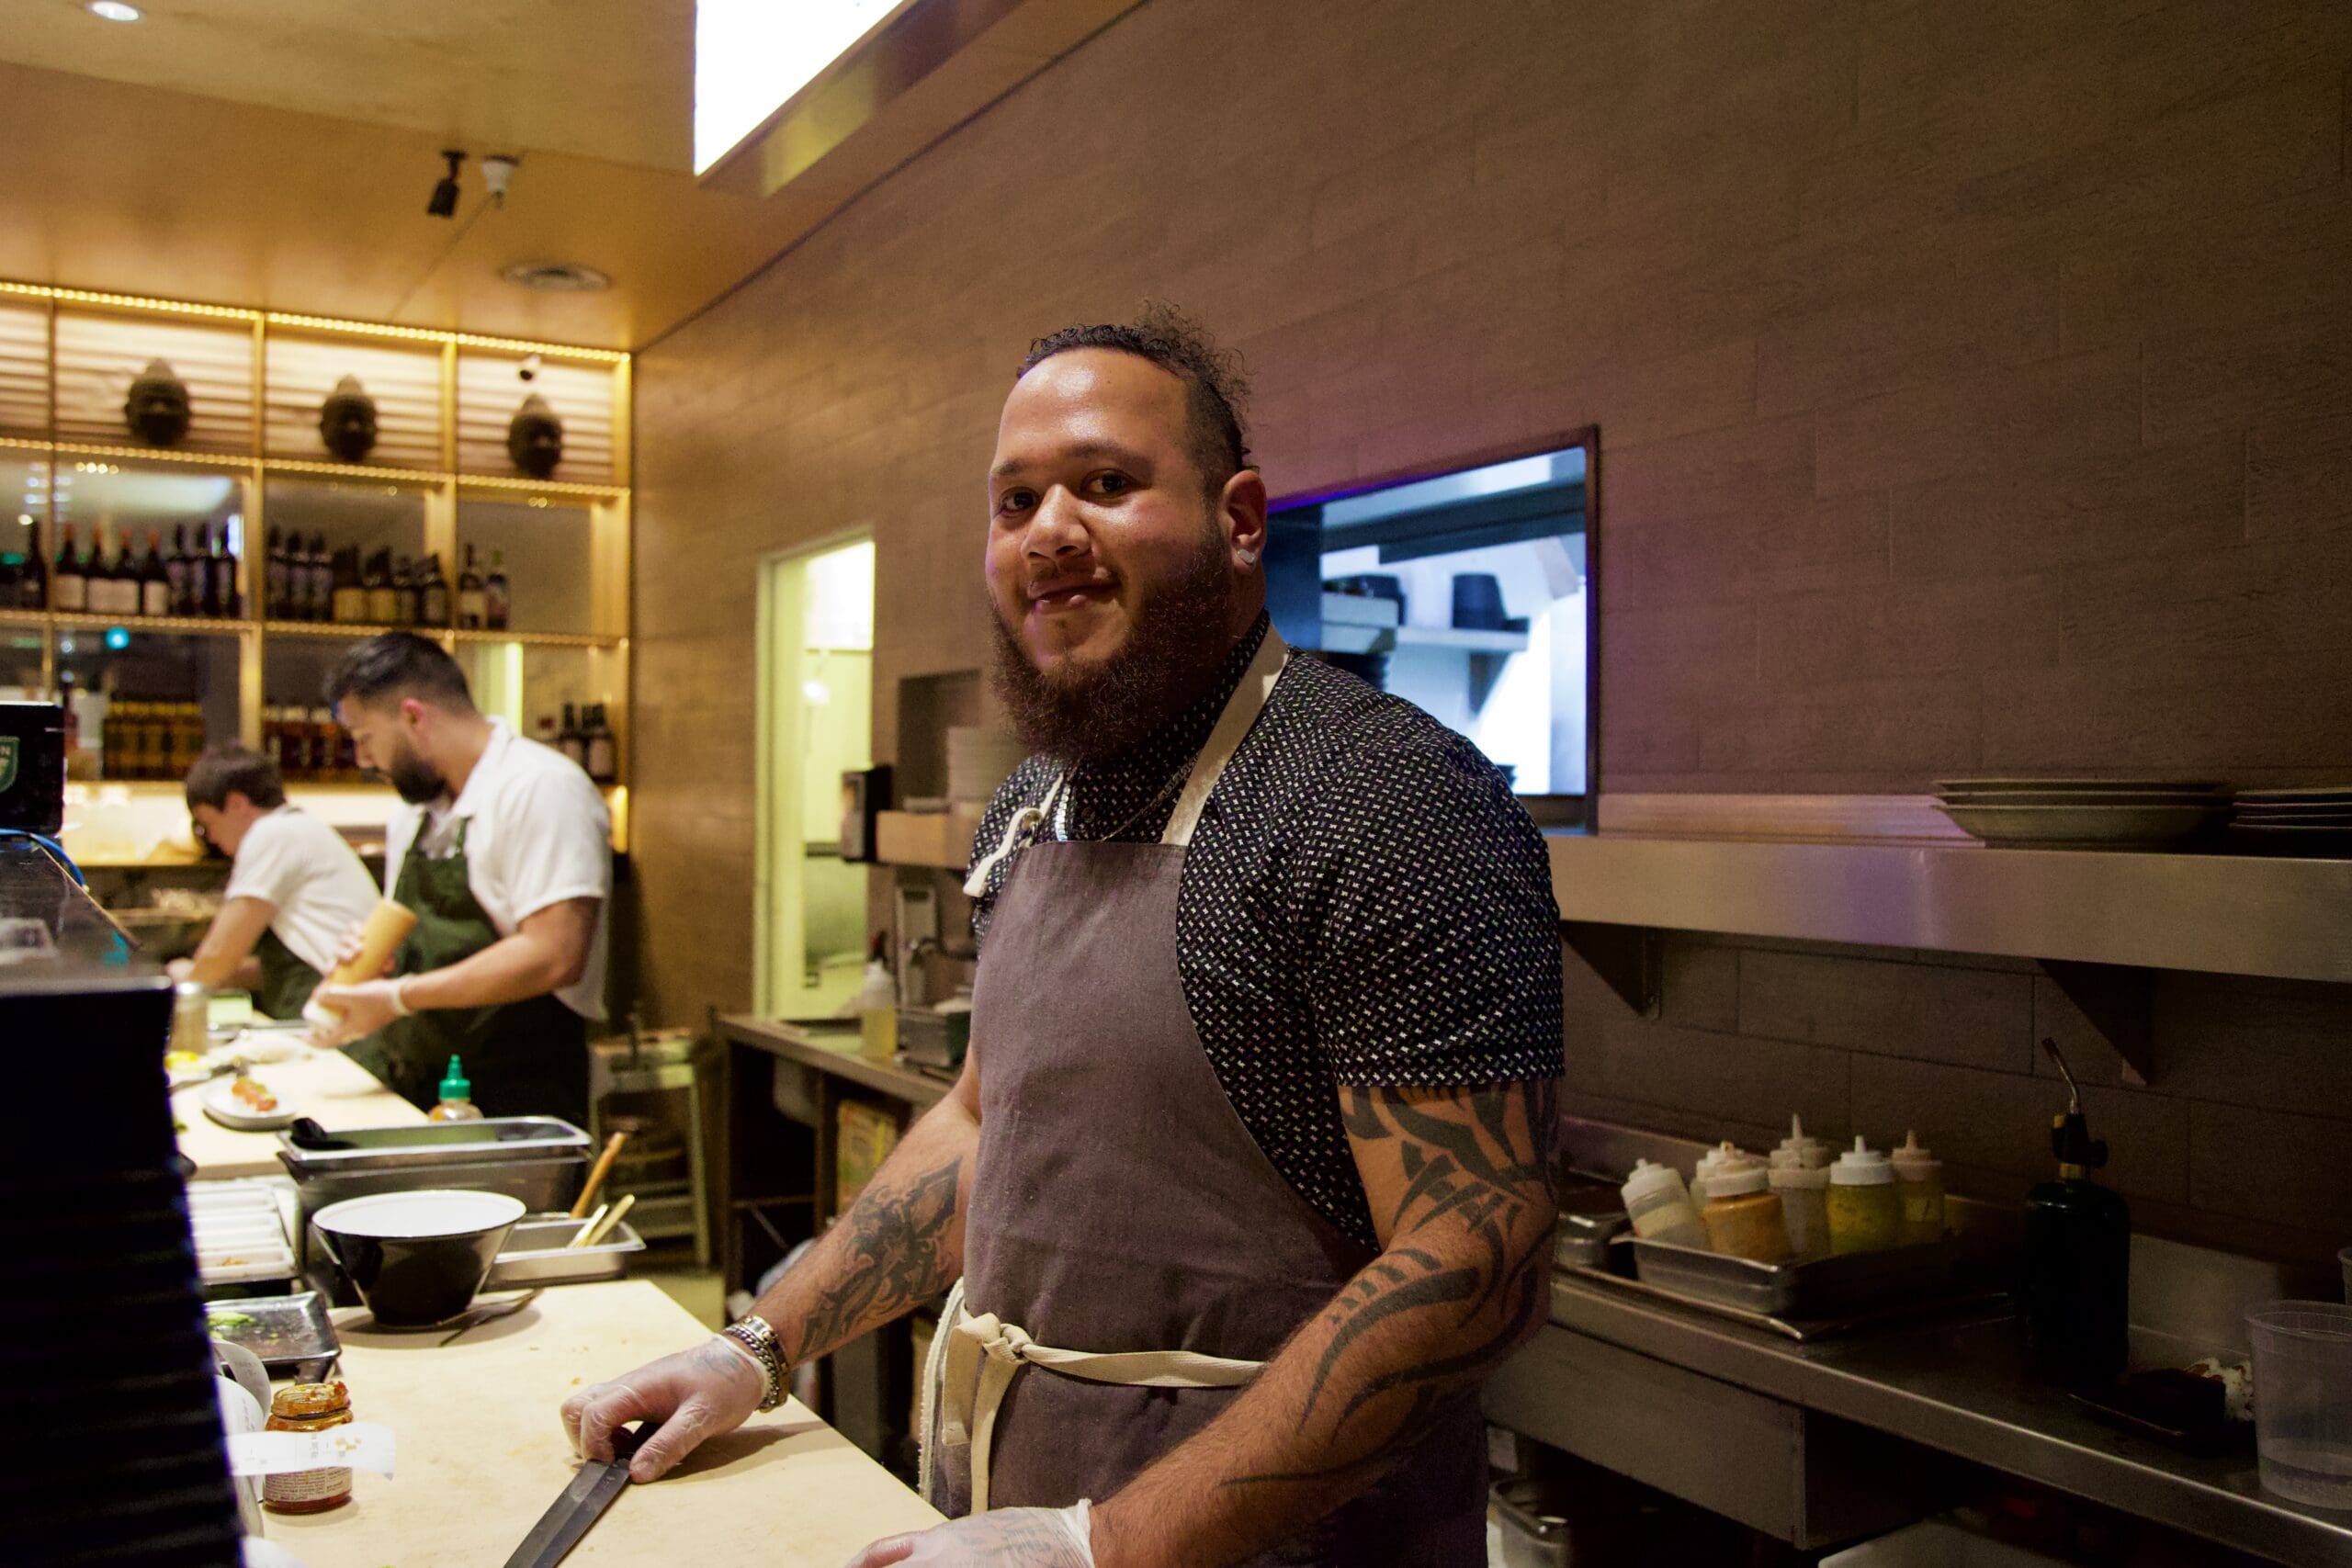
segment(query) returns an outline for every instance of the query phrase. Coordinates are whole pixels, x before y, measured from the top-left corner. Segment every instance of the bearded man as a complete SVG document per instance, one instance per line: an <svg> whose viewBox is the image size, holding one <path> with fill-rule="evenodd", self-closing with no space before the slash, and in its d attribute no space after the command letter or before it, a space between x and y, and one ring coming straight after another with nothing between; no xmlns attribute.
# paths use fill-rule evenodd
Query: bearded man
<svg viewBox="0 0 2352 1568"><path fill-rule="evenodd" d="M781 1396L780 1375L953 1287L933 1358L926 1470L948 1524L871 1544L854 1564L1470 1566L1483 1562L1484 1453L1477 1386L1545 1317L1560 1030L1558 920L1540 837L1493 766L1420 710L1284 647L1264 613L1267 490L1243 443L1237 369L1181 316L1157 310L1134 324L1070 327L1035 344L1003 407L989 479L983 558L1003 705L1035 753L998 792L976 840L969 882L980 949L970 1047L960 1079L820 1242L721 1337L573 1396L562 1415L583 1453L605 1459L622 1422L660 1422L631 1464L641 1480Z"/></svg>

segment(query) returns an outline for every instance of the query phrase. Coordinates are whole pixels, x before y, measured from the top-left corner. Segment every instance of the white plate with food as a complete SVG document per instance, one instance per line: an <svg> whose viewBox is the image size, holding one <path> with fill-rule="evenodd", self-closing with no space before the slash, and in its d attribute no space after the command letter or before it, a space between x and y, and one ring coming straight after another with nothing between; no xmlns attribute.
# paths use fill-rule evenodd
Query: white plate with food
<svg viewBox="0 0 2352 1568"><path fill-rule="evenodd" d="M258 1081L242 1075L230 1078L203 1092L199 1100L206 1114L220 1124L239 1131L277 1131L290 1125L298 1114Z"/></svg>

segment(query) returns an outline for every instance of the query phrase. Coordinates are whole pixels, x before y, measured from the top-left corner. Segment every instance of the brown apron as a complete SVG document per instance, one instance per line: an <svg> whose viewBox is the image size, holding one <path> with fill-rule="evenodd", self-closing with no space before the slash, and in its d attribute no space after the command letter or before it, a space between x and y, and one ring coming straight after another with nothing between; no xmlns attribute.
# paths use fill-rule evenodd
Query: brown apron
<svg viewBox="0 0 2352 1568"><path fill-rule="evenodd" d="M1231 1107L1194 1028L1177 967L1176 919L1184 849L1210 788L1270 691L1285 650L1272 633L1196 764L1161 843L1038 842L1022 852L993 913L975 992L973 1048L981 1054L981 1128L966 1245L967 1318L955 1303L940 1331L927 1462L934 1501L952 1516L980 1506L1057 1506L1105 1497L1221 1412L1250 1375L1372 1260L1373 1254L1327 1223L1271 1164ZM1472 1568L1484 1562L1485 1456L1475 1393L1453 1399L1382 1483L1252 1563Z"/></svg>

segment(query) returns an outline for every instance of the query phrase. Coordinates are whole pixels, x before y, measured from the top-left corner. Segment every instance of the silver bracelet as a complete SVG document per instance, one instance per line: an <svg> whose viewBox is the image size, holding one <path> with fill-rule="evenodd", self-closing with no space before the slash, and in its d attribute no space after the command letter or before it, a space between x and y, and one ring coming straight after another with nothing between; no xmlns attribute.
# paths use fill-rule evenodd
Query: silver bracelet
<svg viewBox="0 0 2352 1568"><path fill-rule="evenodd" d="M763 1397L757 1409L762 1412L774 1411L783 1404L787 1393L787 1372L777 1335L764 1318L752 1314L721 1330L721 1335L745 1348L761 1369L764 1382Z"/></svg>

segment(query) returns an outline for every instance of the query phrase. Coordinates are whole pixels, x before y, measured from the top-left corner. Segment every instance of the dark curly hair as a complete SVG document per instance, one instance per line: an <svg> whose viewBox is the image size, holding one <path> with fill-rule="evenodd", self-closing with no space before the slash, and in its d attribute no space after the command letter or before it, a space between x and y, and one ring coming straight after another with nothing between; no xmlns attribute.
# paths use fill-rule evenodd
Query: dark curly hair
<svg viewBox="0 0 2352 1568"><path fill-rule="evenodd" d="M1106 348L1137 355L1176 375L1185 384L1189 416L1189 442L1210 497L1216 497L1235 473L1252 467L1239 413L1250 386L1238 355L1218 346L1209 333L1175 306L1148 300L1132 323L1073 324L1034 341L1015 380L1054 355L1082 348Z"/></svg>

